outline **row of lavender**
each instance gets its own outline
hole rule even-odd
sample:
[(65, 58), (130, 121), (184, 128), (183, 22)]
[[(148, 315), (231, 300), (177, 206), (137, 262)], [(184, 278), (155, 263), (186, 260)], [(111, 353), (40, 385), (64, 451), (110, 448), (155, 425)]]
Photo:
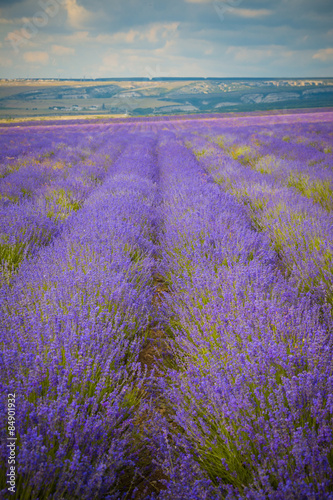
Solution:
[(333, 387), (332, 370), (333, 324), (330, 314), (313, 300), (312, 296), (301, 292), (282, 274), (280, 258), (272, 248), (269, 236), (255, 229), (246, 209), (235, 198), (223, 191), (189, 151), (170, 134), (160, 146), (161, 191), (163, 195), (164, 236), (161, 241), (161, 272), (168, 287), (161, 308), (164, 325), (169, 337), (169, 347), (173, 357), (160, 385), (168, 415), (164, 421), (158, 413), (153, 448), (157, 463), (168, 479), (158, 499), (198, 499), (247, 498), (252, 499), (333, 498), (332, 428), (333, 420)]
[(57, 156), (60, 160), (65, 159), (66, 163), (71, 160), (71, 154), (82, 155), (92, 141), (95, 141), (98, 132), (103, 132), (103, 127), (99, 126), (83, 126), (79, 127), (71, 124), (66, 126), (56, 127), (39, 126), (32, 129), (26, 126), (20, 128), (0, 129), (0, 178), (3, 178), (18, 170), (23, 166), (39, 159), (50, 158)]
[[(320, 239), (327, 237), (331, 216), (317, 204), (251, 168), (242, 158), (230, 158), (230, 152), (202, 136), (209, 134), (215, 138), (225, 133), (216, 123), (207, 130), (207, 123), (152, 123), (148, 121), (115, 128), (105, 124), (89, 131), (99, 149), (70, 169), (65, 161), (66, 180), (59, 175), (51, 179), (49, 186), (71, 193), (78, 174), (80, 186), (85, 186), (92, 169), (103, 173), (98, 184), (85, 189), (77, 210), (70, 210), (70, 217), (53, 217), (62, 230), (52, 233), (52, 244), (29, 255), (1, 291), (1, 405), (5, 411), (6, 393), (17, 393), (18, 479), (16, 495), (20, 500), (45, 499), (100, 499), (143, 498), (143, 488), (133, 492), (143, 477), (158, 491), (155, 479), (163, 477), (161, 493), (146, 493), (147, 499), (298, 498), (333, 498), (332, 427), (333, 404), (332, 353), (332, 323), (327, 290), (305, 260), (299, 263), (305, 278), (286, 270), (299, 250), (292, 236), (321, 225)], [(139, 361), (153, 324), (159, 325), (169, 349), (162, 368), (148, 377)], [(320, 243), (313, 239), (315, 271), (329, 277), (329, 270), (320, 271), (321, 259), (330, 260)], [(5, 215), (21, 207), (19, 219), (24, 216), (27, 199), (4, 205)], [(295, 230), (296, 215), (277, 222), (287, 203), (301, 214)], [(7, 458), (5, 419), (1, 419), (1, 461)], [(0, 497), (7, 498), (5, 467), (2, 468)], [(251, 117), (251, 126), (259, 127), (264, 117)], [(31, 203), (39, 199), (39, 188), (32, 190)], [(161, 349), (157, 351), (156, 362), (161, 368)], [(196, 156), (183, 143), (193, 146)], [(311, 226), (307, 218), (311, 207)]]
[(254, 132), (253, 128), (245, 127), (235, 132), (220, 136), (216, 136), (216, 129), (212, 128), (212, 137), (230, 156), (253, 169), (262, 173), (271, 175), (287, 186), (295, 188), (305, 196), (319, 203), (330, 212), (333, 208), (333, 161), (331, 127), (330, 123), (324, 123), (314, 129), (308, 125), (290, 127), (283, 125), (275, 126), (273, 130), (265, 127)]
[(60, 139), (57, 133), (53, 139), (53, 145), (57, 144), (56, 151), (52, 156), (48, 151), (47, 157), (39, 158), (27, 155), (16, 164), (17, 169), (0, 180), (0, 190), (2, 197), (0, 201), (1, 218), (0, 227), (0, 266), (1, 282), (7, 282), (26, 257), (35, 255), (40, 247), (50, 243), (55, 236), (60, 234), (63, 226), (70, 225), (70, 216), (81, 207), (87, 197), (103, 180), (108, 171), (109, 166), (119, 155), (127, 139), (125, 134), (118, 135), (115, 129), (106, 128), (102, 131), (99, 127), (92, 131), (88, 139), (85, 135), (80, 135), (80, 130), (76, 129), (68, 141), (65, 148), (62, 143), (55, 142)]
[[(133, 479), (139, 454), (138, 420), (144, 408), (139, 405), (144, 393), (143, 383), (145, 379), (138, 358), (151, 317), (153, 257), (155, 249), (153, 208), (156, 191), (154, 155), (154, 138), (131, 136), (130, 143), (111, 168), (103, 184), (90, 194), (81, 209), (72, 216), (71, 221), (51, 245), (39, 252), (38, 257), (24, 262), (8, 287), (1, 295), (1, 462), (5, 465), (8, 453), (6, 445), (6, 394), (16, 393), (17, 478), (15, 498), (22, 500), (42, 498), (119, 499)], [(7, 498), (6, 467), (1, 467), (1, 498)]]
[[(84, 161), (94, 152), (100, 148), (106, 133), (108, 129), (97, 127), (86, 130), (86, 134), (82, 134), (82, 130), (76, 127), (59, 131), (51, 131), (37, 136), (36, 144), (29, 140), (35, 137), (28, 128), (23, 135), (30, 146), (29, 151), (23, 151), (20, 155), (1, 159), (0, 174), (0, 200), (2, 205), (12, 202), (19, 202), (23, 197), (32, 196), (36, 188), (48, 181), (58, 170), (68, 169), (80, 162)], [(22, 137), (15, 136), (15, 144), (21, 145)], [(6, 137), (9, 147), (13, 141)], [(116, 132), (116, 128), (112, 126), (112, 131)], [(110, 133), (107, 138), (110, 139)]]
[(256, 171), (238, 159), (230, 158), (228, 153), (201, 135), (196, 135), (185, 134), (189, 146), (193, 148), (200, 161), (213, 177), (216, 182), (222, 185), (246, 205), (253, 220), (259, 230), (263, 230), (269, 233), (274, 248), (282, 258), (286, 271), (301, 291), (311, 293), (329, 307), (333, 306), (333, 221), (332, 214), (314, 200), (305, 196), (293, 187), (286, 186), (284, 182), (275, 176)]

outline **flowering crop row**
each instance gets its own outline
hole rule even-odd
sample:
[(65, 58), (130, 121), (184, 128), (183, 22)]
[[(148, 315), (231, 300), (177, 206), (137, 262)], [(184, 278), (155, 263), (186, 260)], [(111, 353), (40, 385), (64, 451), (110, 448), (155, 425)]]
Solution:
[[(110, 138), (110, 134), (108, 130), (93, 130), (89, 135), (81, 137), (81, 131), (76, 128), (72, 128), (68, 133), (55, 135), (44, 144), (43, 137), (38, 137), (43, 145), (43, 153), (36, 154), (35, 150), (27, 152), (11, 164), (1, 163), (2, 173), (0, 176), (0, 199), (1, 205), (7, 205), (11, 202), (19, 202), (22, 198), (33, 196), (35, 191), (40, 185), (44, 185), (49, 179), (61, 170), (65, 171), (77, 164), (87, 160), (87, 158), (100, 149), (105, 140), (106, 135)], [(30, 138), (32, 132), (28, 129), (25, 134)], [(17, 136), (15, 140), (20, 140)]]
[[(20, 152), (18, 171), (7, 169), (0, 185), (5, 198), (0, 232), (4, 277), (0, 293), (0, 412), (7, 410), (8, 394), (15, 394), (15, 424), (10, 424), (16, 438), (16, 492), (10, 497), (22, 500), (174, 500), (189, 499), (207, 500), (324, 498), (333, 499), (333, 386), (332, 363), (333, 335), (332, 302), (332, 213), (282, 177), (301, 171), (315, 181), (322, 178), (323, 162), (308, 164), (316, 158), (331, 158), (322, 150), (330, 145), (329, 127), (319, 122), (331, 119), (327, 113), (297, 115), (190, 119), (129, 120), (119, 124), (97, 123), (7, 129), (0, 137), (20, 137), (27, 149)], [(0, 497), (7, 500), (6, 465), (8, 458), (6, 419), (0, 418)], [(282, 159), (280, 149), (287, 143), (287, 155), (302, 155), (296, 143), (302, 144), (310, 160), (303, 166), (290, 156)], [(266, 173), (256, 167), (271, 151), (273, 169)], [(38, 135), (45, 138), (45, 148), (33, 155), (28, 142), (35, 148)], [(324, 143), (311, 144), (315, 128), (321, 130)], [(17, 245), (19, 258), (10, 271), (8, 248), (14, 256)], [(28, 242), (21, 254), (18, 242)], [(156, 367), (150, 361), (154, 350)], [(29, 188), (30, 198), (21, 192)]]
[(330, 317), (322, 318), (319, 307), (306, 295), (302, 294), (285, 279), (279, 270), (279, 261), (266, 235), (255, 230), (245, 209), (233, 197), (219, 189), (200, 166), (193, 155), (170, 135), (160, 147), (160, 167), (164, 237), (161, 241), (162, 261), (161, 270), (169, 287), (161, 307), (169, 336), (169, 346), (174, 358), (161, 384), (169, 415), (156, 433), (157, 459), (169, 480), (158, 498), (196, 498), (201, 499), (224, 498), (323, 498), (332, 487), (332, 394), (331, 353), (333, 337), (329, 334), (332, 324)]
[[(137, 448), (134, 418), (139, 406), (144, 378), (138, 359), (151, 314), (153, 253), (155, 248), (152, 242), (152, 208), (155, 196), (154, 169), (152, 139), (135, 138), (119, 157), (103, 185), (92, 193), (81, 210), (72, 216), (71, 224), (52, 245), (40, 251), (38, 260), (23, 263), (10, 290), (2, 297), (1, 320), (1, 378), (2, 394), (17, 393), (17, 436), (19, 473), (16, 498), (78, 498), (83, 499), (104, 498), (120, 498), (118, 488), (125, 476), (129, 482), (134, 472)], [(1, 419), (1, 458), (5, 461), (6, 454), (4, 421)]]
[(282, 258), (285, 266), (301, 290), (310, 292), (322, 298), (323, 302), (331, 306), (333, 302), (333, 291), (332, 287), (333, 275), (333, 250), (332, 215), (313, 201), (304, 197), (293, 188), (284, 186), (279, 180), (248, 168), (203, 138), (195, 136), (190, 141), (202, 163), (212, 175), (215, 181), (223, 185), (247, 205), (258, 228), (268, 232), (274, 248)]
[[(300, 142), (299, 136), (285, 135), (285, 127), (276, 127), (273, 133), (265, 128), (254, 133), (248, 126), (231, 135), (213, 136), (213, 140), (219, 144), (227, 154), (241, 162), (242, 164), (259, 172), (271, 175), (287, 186), (295, 188), (304, 195), (319, 203), (328, 210), (333, 210), (333, 156), (329, 147), (313, 141), (310, 146)], [(329, 128), (324, 124), (316, 131), (321, 135)], [(300, 137), (304, 137), (303, 133)]]
[[(53, 159), (65, 160), (67, 162), (76, 158), (79, 160), (92, 142), (95, 145), (98, 140), (98, 133), (105, 131), (99, 127), (76, 127), (72, 125), (65, 127), (28, 127), (10, 128), (6, 130), (1, 129), (0, 136), (0, 178), (3, 178), (27, 165), (44, 160)], [(82, 136), (82, 130), (86, 132)], [(119, 127), (113, 127), (114, 130)]]
[[(81, 157), (73, 161), (73, 154), (69, 154), (68, 160), (60, 163), (58, 159), (46, 165), (26, 167), (2, 180), (9, 184), (11, 190), (22, 191), (22, 182), (25, 182), (24, 193), (30, 195), (13, 202), (8, 201), (1, 208), (2, 215), (0, 225), (0, 263), (1, 281), (7, 282), (26, 257), (35, 255), (40, 247), (50, 243), (56, 235), (59, 235), (63, 227), (71, 224), (70, 216), (82, 206), (89, 193), (97, 187), (102, 182), (110, 167), (121, 151), (126, 141), (124, 133), (120, 138), (117, 134), (110, 139), (108, 130), (103, 134), (103, 141), (99, 140), (86, 158), (81, 151)], [(109, 140), (106, 142), (106, 134)]]

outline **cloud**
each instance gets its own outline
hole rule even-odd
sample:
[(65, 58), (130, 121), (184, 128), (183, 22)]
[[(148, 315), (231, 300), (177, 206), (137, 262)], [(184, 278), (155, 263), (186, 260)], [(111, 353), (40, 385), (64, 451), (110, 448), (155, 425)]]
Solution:
[(273, 12), (267, 9), (254, 9), (236, 8), (232, 8), (231, 11), (234, 15), (239, 16), (245, 18), (258, 18), (273, 14), (271, 13)]
[(212, 0), (185, 0), (186, 3), (200, 4), (204, 4), (211, 3), (214, 1)]
[(312, 59), (317, 59), (324, 62), (333, 60), (333, 48), (327, 48), (325, 49), (321, 49), (312, 56), (314, 58)]
[(67, 47), (59, 45), (52, 45), (52, 53), (56, 55), (63, 56), (70, 55), (74, 55), (75, 53), (75, 49), (70, 47)]
[[(118, 54), (116, 53), (108, 53), (103, 57), (102, 64), (98, 69), (99, 76), (100, 75), (105, 75), (110, 76), (117, 75), (126, 69), (124, 65), (120, 64)], [(123, 58), (120, 59), (123, 61)]]
[(151, 44), (156, 44), (162, 40), (173, 38), (175, 37), (179, 23), (154, 23), (148, 26), (137, 29), (130, 29), (130, 30), (113, 34), (101, 34), (94, 38), (91, 37), (91, 41), (94, 41), (105, 44), (131, 44), (137, 42), (147, 41)]
[(44, 65), (48, 63), (49, 61), (49, 54), (46, 52), (38, 51), (34, 51), (32, 52), (28, 52), (24, 53), (23, 57), (26, 62), (28, 63), (40, 65)]
[(75, 28), (79, 28), (86, 23), (89, 19), (91, 14), (89, 12), (86, 8), (82, 6), (77, 4), (77, 0), (64, 0), (64, 6), (67, 12), (68, 20), (71, 27)]
[(172, 35), (174, 37), (180, 23), (175, 22), (173, 23), (155, 23), (146, 29), (141, 31), (139, 35), (139, 40), (146, 40), (153, 44), (156, 43), (162, 39), (170, 39)]
[(263, 9), (237, 8), (237, 4), (241, 4), (243, 0), (185, 0), (186, 3), (197, 4), (212, 4), (215, 10), (225, 13), (231, 13), (237, 16), (245, 18), (260, 18), (272, 14), (272, 11), (268, 9)]
[(133, 43), (136, 38), (138, 37), (139, 33), (137, 30), (131, 29), (129, 31), (125, 32), (120, 32), (113, 35), (97, 35), (96, 40), (101, 42), (104, 43), (116, 42), (117, 43)]
[(66, 41), (72, 44), (77, 44), (81, 45), (85, 43), (91, 42), (91, 38), (89, 34), (89, 31), (77, 31), (73, 33), (64, 37)]
[(13, 24), (13, 20), (8, 19), (0, 17), (0, 25), (11, 24)]
[(231, 55), (236, 62), (247, 63), (257, 63), (272, 57), (273, 51), (271, 48), (259, 49), (243, 47), (230, 47), (226, 50), (226, 54)]
[[(58, 74), (79, 78), (88, 75), (92, 77), (105, 76), (145, 76), (146, 67), (151, 74), (169, 74), (173, 76), (316, 76), (331, 76), (333, 37), (332, 23), (333, 7), (332, 0), (221, 0), (150, 0), (143, 2), (135, 0), (0, 0), (0, 40), (7, 51), (2, 48), (3, 56), (9, 56), (13, 62), (11, 69), (1, 71), (6, 77), (41, 76), (43, 72), (49, 76)], [(58, 13), (49, 17), (46, 26), (35, 26), (36, 16), (48, 2), (59, 5)], [(16, 60), (7, 50), (16, 49)], [(24, 52), (34, 54), (23, 56)], [(36, 55), (40, 50), (44, 55)]]
[(158, 41), (159, 27), (156, 25), (154, 25), (143, 34), (144, 37), (151, 43), (155, 43)]
[(33, 38), (31, 34), (29, 32), (22, 28), (23, 29), (20, 29), (9, 32), (5, 38), (5, 41), (10, 44), (11, 44), (12, 47), (16, 52), (24, 46), (27, 48), (29, 47), (32, 48), (36, 45), (31, 39)]

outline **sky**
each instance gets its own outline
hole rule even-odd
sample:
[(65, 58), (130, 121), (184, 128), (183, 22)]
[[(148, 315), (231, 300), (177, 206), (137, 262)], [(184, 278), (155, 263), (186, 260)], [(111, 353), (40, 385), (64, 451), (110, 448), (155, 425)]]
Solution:
[(0, 0), (0, 78), (92, 78), (139, 77), (333, 77), (333, 0), (103, 0)]

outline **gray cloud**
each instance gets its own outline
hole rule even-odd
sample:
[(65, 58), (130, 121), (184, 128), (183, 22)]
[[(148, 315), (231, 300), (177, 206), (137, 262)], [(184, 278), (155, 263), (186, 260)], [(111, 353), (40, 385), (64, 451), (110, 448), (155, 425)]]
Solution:
[[(50, 76), (59, 72), (73, 76), (81, 77), (85, 74), (100, 76), (133, 76), (139, 71), (138, 76), (144, 76), (145, 68), (160, 65), (161, 70), (175, 76), (188, 76), (192, 71), (194, 76), (238, 75), (261, 76), (301, 76), (330, 74), (333, 63), (330, 50), (333, 46), (333, 2), (329, 0), (233, 0), (176, 0), (94, 0), (49, 0), (61, 5), (57, 14), (48, 18), (44, 26), (40, 26), (20, 49), (20, 53), (14, 57), (13, 48), (8, 41), (9, 33), (20, 33), (26, 17), (30, 23), (41, 9), (41, 1), (45, 4), (48, 0), (0, 0), (0, 56), (12, 63), (1, 69), (1, 76), (21, 76), (20, 72), (33, 71), (26, 61), (33, 60), (47, 60), (46, 56), (24, 56), (25, 52), (46, 52), (50, 54), (48, 67), (44, 66), (40, 71), (49, 71)], [(51, 52), (54, 45), (63, 49)], [(38, 67), (33, 70), (39, 77)], [(225, 6), (222, 17), (221, 8)]]

